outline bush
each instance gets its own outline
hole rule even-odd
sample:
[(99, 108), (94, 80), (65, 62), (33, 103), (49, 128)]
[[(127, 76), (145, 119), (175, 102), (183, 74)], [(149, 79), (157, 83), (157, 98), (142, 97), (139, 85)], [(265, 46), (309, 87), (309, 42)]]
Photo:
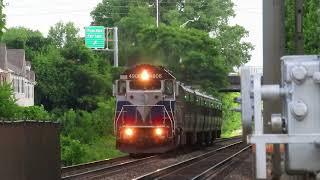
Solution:
[(223, 100), (223, 120), (224, 118), (222, 129), (222, 136), (224, 137), (228, 137), (237, 136), (242, 134), (241, 119), (241, 113), (237, 112), (231, 110), (234, 108), (240, 106), (239, 104), (232, 102), (235, 100), (233, 99), (240, 96), (240, 94), (238, 93), (230, 93), (232, 94), (228, 94), (224, 95)]
[(7, 83), (0, 85), (0, 118), (14, 118), (18, 112), (18, 107), (16, 104), (16, 100), (15, 100), (13, 95), (13, 91), (10, 84), (5, 84)]
[[(67, 112), (63, 113), (59, 119), (61, 123), (62, 127), (61, 136), (61, 149), (62, 159), (66, 166), (67, 165), (75, 164), (102, 159), (110, 158), (122, 155), (119, 151), (115, 149), (115, 137), (112, 135), (113, 133), (114, 99), (112, 98), (105, 102), (101, 102), (97, 103), (98, 107), (95, 111), (89, 112), (81, 110), (75, 110), (71, 109)], [(59, 112), (58, 110), (55, 112)]]
[(32, 120), (50, 120), (50, 114), (46, 111), (42, 105), (40, 106), (36, 106), (24, 107), (20, 107), (20, 117), (21, 119)]
[(61, 158), (64, 165), (69, 166), (67, 165), (78, 164), (82, 162), (83, 162), (83, 157), (85, 153), (85, 151), (83, 145), (77, 140), (75, 140), (67, 136), (60, 135), (61, 149)]

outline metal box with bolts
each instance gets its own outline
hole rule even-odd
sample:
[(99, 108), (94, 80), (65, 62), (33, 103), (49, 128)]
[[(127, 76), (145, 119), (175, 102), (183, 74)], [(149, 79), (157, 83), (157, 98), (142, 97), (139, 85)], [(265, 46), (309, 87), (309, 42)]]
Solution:
[[(280, 86), (276, 84), (268, 85), (261, 85), (261, 74), (250, 75), (248, 68), (243, 68), (241, 74), (241, 102), (243, 127), (245, 136), (247, 135), (248, 142), (256, 145), (256, 168), (257, 172), (256, 174), (258, 179), (263, 179), (267, 178), (266, 169), (266, 144), (286, 144), (286, 149), (285, 153), (286, 159), (286, 164), (285, 169), (289, 174), (312, 173), (320, 172), (320, 109), (320, 56), (312, 55), (314, 56), (286, 56), (282, 58), (281, 73), (282, 77)], [(271, 124), (272, 129), (275, 134), (265, 134), (263, 130), (262, 105), (262, 101), (268, 99), (281, 99), (283, 103), (282, 113), (272, 114), (271, 119)]]
[[(287, 130), (289, 135), (308, 134), (320, 134), (320, 84), (319, 80), (320, 68), (320, 60), (319, 56), (286, 56), (282, 58), (282, 85), (288, 89), (289, 91), (288, 95), (284, 97), (284, 110), (283, 114), (287, 121)], [(288, 144), (286, 148), (286, 170), (290, 173), (307, 172), (315, 172), (320, 170), (320, 147), (315, 143), (313, 144)]]

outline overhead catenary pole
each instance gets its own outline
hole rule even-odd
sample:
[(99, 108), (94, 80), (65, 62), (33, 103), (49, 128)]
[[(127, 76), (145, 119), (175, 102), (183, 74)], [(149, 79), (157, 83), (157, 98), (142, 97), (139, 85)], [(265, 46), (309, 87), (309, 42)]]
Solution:
[[(263, 82), (265, 85), (272, 84), (280, 84), (280, 80), (281, 64), (280, 58), (284, 55), (285, 47), (285, 18), (284, 14), (285, 8), (283, 0), (263, 0)], [(263, 108), (264, 130), (265, 133), (272, 133), (269, 124), (271, 117), (271, 113), (281, 113), (282, 103), (278, 100), (265, 100), (263, 104)], [(274, 152), (272, 157), (273, 177), (277, 178), (281, 175), (281, 171), (280, 161), (281, 163), (280, 149), (279, 145), (274, 145), (273, 148)]]
[(295, 5), (295, 19), (296, 23), (295, 32), (295, 54), (303, 55), (304, 53), (304, 42), (303, 25), (303, 21), (304, 7), (303, 9), (304, 0), (296, 0)]
[(114, 67), (118, 67), (118, 50), (119, 52), (118, 47), (118, 27), (114, 27)]
[(159, 13), (160, 15), (159, 8), (159, 0), (156, 0), (156, 23), (158, 28), (159, 26)]

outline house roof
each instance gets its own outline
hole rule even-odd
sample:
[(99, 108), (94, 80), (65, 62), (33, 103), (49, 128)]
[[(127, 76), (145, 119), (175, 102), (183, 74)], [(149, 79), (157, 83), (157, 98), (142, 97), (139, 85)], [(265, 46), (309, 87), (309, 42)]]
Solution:
[(14, 71), (16, 74), (21, 75), (25, 75), (26, 71), (25, 51), (22, 49), (7, 49), (7, 56), (8, 64), (8, 68)]
[(28, 68), (27, 67), (27, 66), (31, 67), (31, 62), (25, 60), (25, 50), (23, 49), (7, 49), (6, 45), (0, 43), (0, 69), (4, 70), (2, 71), (7, 71), (12, 72), (17, 75), (23, 76), (29, 80), (31, 81), (35, 81), (35, 73)]

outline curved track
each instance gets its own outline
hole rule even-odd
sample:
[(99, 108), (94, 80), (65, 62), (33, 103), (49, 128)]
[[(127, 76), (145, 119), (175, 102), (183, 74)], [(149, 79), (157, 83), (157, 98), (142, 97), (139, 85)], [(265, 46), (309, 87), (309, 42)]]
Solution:
[(115, 172), (122, 169), (131, 166), (135, 166), (155, 159), (159, 156), (151, 156), (145, 157), (138, 159), (133, 159), (127, 156), (122, 157), (103, 161), (99, 161), (85, 164), (78, 165), (64, 168), (62, 168), (62, 180), (89, 178), (93, 178), (99, 175), (109, 173)]
[(166, 167), (144, 175), (134, 179), (136, 180), (157, 179), (198, 179), (206, 179), (212, 172), (231, 160), (243, 152), (249, 149), (249, 146), (240, 141), (220, 148), (192, 158), (186, 160)]

